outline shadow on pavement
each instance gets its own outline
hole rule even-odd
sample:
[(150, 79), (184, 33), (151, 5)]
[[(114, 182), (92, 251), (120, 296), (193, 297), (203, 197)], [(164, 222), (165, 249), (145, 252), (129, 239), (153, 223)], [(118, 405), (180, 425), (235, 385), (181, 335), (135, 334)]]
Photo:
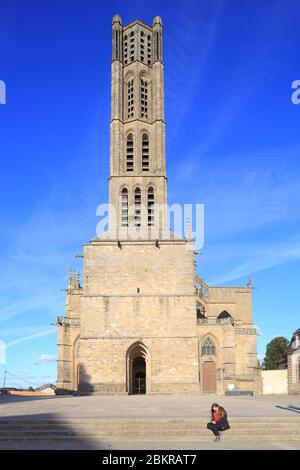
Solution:
[(277, 408), (285, 410), (294, 412), (300, 414), (300, 408), (295, 406), (291, 405), (286, 406), (276, 405), (276, 409)]
[[(31, 416), (29, 414), (16, 416), (0, 417), (0, 450), (57, 450), (110, 450), (111, 446), (109, 442), (103, 441), (97, 437), (93, 439), (80, 430), (77, 426), (84, 424), (78, 419), (77, 423), (70, 419), (63, 419), (55, 414), (51, 414), (47, 413), (47, 417), (42, 414)], [(87, 431), (92, 434), (97, 431), (92, 425), (87, 423)]]

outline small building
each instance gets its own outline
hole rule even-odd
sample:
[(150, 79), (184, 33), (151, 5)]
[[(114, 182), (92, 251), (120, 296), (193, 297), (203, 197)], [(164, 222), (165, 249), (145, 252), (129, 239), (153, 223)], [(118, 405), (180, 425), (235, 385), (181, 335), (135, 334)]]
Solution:
[(0, 395), (8, 395), (12, 393), (13, 392), (17, 391), (18, 390), (14, 387), (1, 387), (0, 390)]
[(288, 353), (287, 354), (288, 376), (288, 394), (300, 394), (300, 328), (293, 333), (290, 344)]
[(52, 384), (45, 384), (41, 386), (35, 389), (37, 390), (34, 391), (42, 393), (46, 395), (55, 395), (56, 393), (56, 386)]

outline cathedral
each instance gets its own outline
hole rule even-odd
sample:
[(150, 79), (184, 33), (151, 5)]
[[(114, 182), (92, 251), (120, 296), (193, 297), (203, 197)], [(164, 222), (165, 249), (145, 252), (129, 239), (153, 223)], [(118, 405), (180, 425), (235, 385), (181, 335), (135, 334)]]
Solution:
[(120, 16), (115, 15), (112, 24), (110, 156), (109, 197), (110, 208), (108, 229), (83, 246), (82, 260), (83, 264), (82, 283), (79, 275), (70, 270), (68, 286), (66, 290), (66, 315), (57, 318), (58, 338), (58, 368), (57, 387), (58, 393), (101, 394), (228, 394), (254, 392), (257, 366), (256, 339), (257, 334), (252, 322), (251, 281), (244, 287), (210, 287), (196, 274), (196, 252), (190, 230), (180, 236), (169, 229), (166, 215), (167, 187), (165, 147), (164, 86), (164, 70), (162, 46), (162, 20), (156, 16), (151, 27), (138, 19), (123, 27)]

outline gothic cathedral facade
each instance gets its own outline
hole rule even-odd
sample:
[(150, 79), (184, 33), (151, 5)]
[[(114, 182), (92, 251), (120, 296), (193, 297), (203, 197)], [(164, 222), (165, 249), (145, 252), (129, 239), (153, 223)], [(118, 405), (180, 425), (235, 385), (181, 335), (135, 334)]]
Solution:
[(164, 72), (162, 49), (162, 23), (160, 17), (155, 17), (152, 27), (137, 20), (123, 27), (120, 16), (116, 15), (113, 19), (111, 98), (109, 200), (111, 208), (108, 230), (83, 246), (83, 262), (82, 287), (79, 279), (71, 270), (66, 295), (66, 316), (57, 318), (58, 334), (58, 367), (57, 388), (60, 393), (77, 392), (81, 394), (185, 394), (239, 392), (254, 392), (257, 362), (256, 345), (256, 331), (252, 324), (251, 283), (244, 287), (210, 287), (196, 275), (194, 242), (189, 235), (178, 236), (168, 229), (165, 211), (167, 200), (167, 185), (165, 151)]

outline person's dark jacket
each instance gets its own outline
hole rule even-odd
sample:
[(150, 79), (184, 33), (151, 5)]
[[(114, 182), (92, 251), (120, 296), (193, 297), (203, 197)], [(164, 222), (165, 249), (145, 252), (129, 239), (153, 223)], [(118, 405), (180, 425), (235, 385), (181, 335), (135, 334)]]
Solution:
[(225, 416), (223, 418), (219, 419), (219, 421), (217, 423), (220, 430), (223, 431), (230, 429), (230, 426), (227, 418), (227, 414), (225, 412)]

